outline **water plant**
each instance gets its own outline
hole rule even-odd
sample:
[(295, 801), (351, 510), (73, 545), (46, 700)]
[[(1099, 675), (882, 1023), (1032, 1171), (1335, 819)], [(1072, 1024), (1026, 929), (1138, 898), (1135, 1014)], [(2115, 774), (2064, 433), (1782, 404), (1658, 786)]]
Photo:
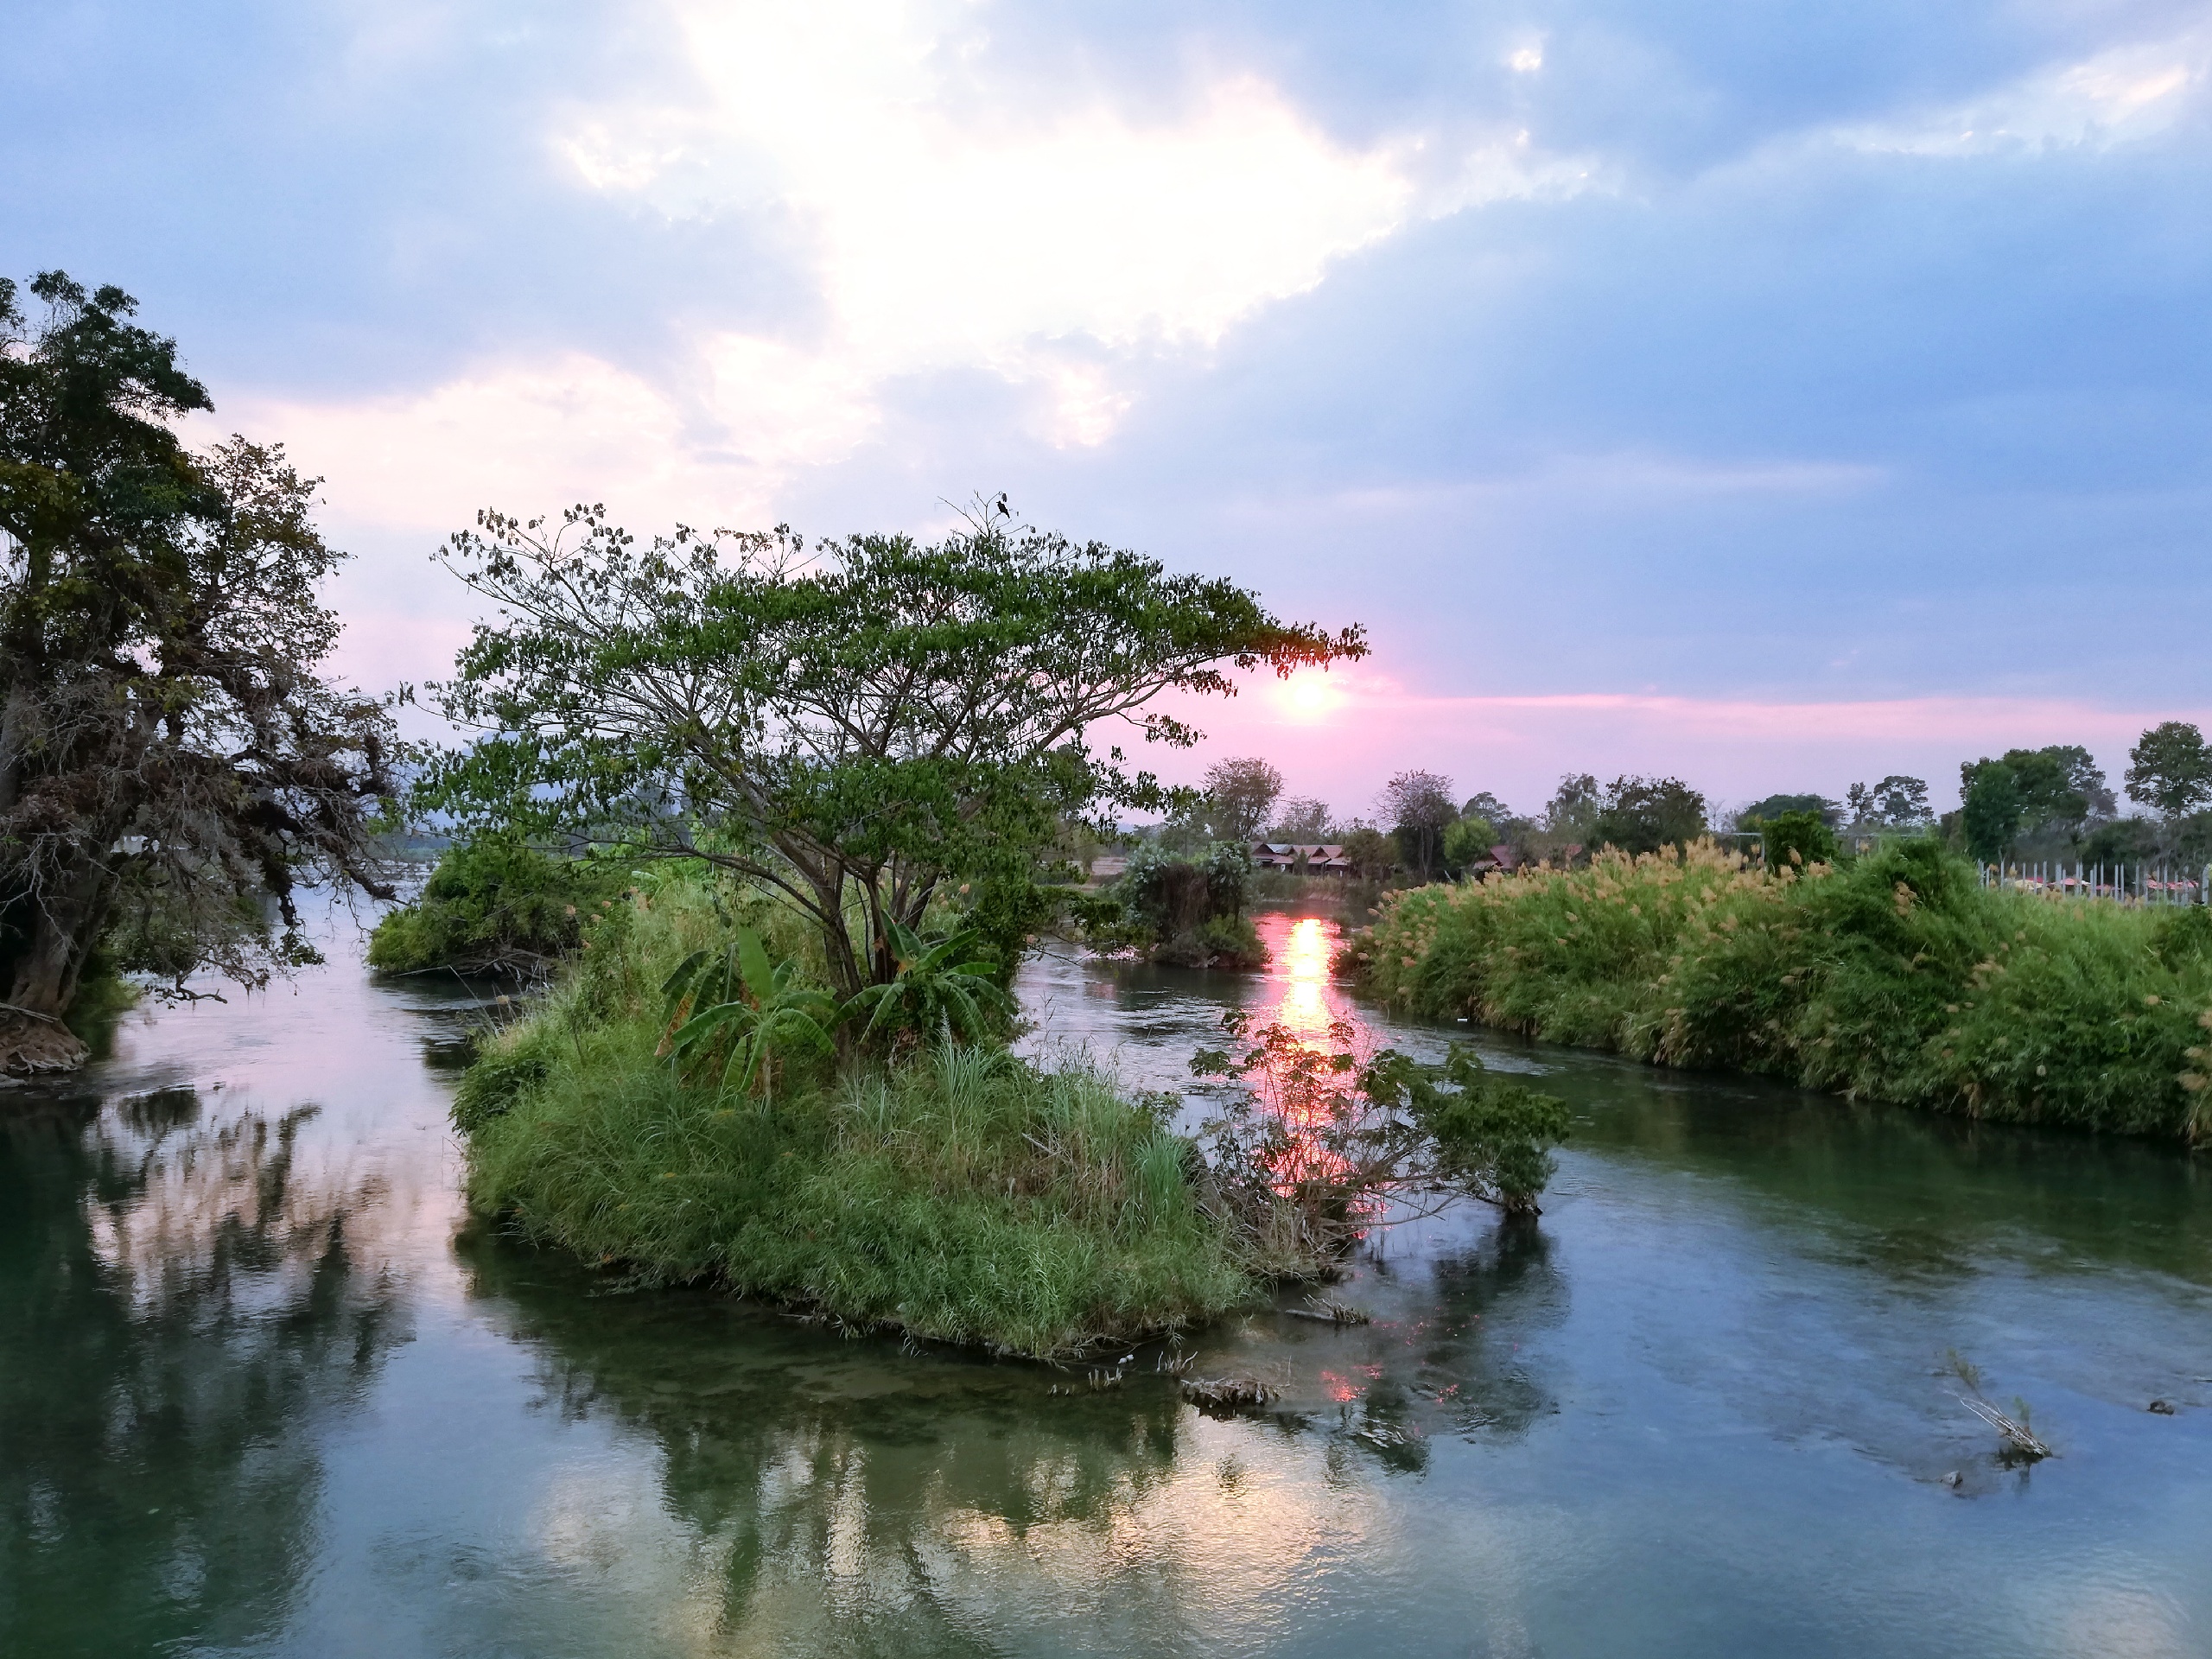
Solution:
[(1230, 1212), (1265, 1251), (1298, 1264), (1294, 1271), (1325, 1272), (1367, 1229), (1460, 1197), (1493, 1204), (1511, 1215), (1533, 1215), (1553, 1167), (1549, 1151), (1568, 1134), (1567, 1111), (1561, 1102), (1488, 1071), (1471, 1049), (1455, 1044), (1443, 1065), (1423, 1065), (1391, 1048), (1362, 1052), (1350, 1023), (1332, 1020), (1322, 1042), (1277, 1021), (1255, 1027), (1243, 1010), (1231, 1010), (1222, 1023), (1243, 1052), (1203, 1050), (1191, 1062), (1194, 1073), (1234, 1078), (1243, 1084), (1205, 1128), (1211, 1173)]

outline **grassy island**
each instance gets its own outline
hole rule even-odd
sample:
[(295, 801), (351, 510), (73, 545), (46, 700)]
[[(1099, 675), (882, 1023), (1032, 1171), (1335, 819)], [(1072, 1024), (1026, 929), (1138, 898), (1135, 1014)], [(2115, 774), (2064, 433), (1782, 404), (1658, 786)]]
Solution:
[(1766, 1074), (1846, 1095), (1993, 1119), (2135, 1134), (2202, 1144), (2212, 1137), (2206, 1089), (2212, 1007), (2212, 910), (2145, 908), (1981, 888), (1972, 865), (1924, 839), (1840, 864), (1800, 863), (1769, 872), (1707, 842), (1631, 858), (1609, 850), (1576, 870), (1540, 869), (1394, 894), (1373, 928), (1350, 944), (1343, 960), (1380, 997), (1436, 1018), (1465, 1017), (1551, 1041), (1609, 1049), (1659, 1065)]
[(490, 1041), (461, 1084), (455, 1116), (467, 1139), (468, 1195), (477, 1208), (507, 1217), (531, 1236), (666, 1282), (703, 1280), (870, 1327), (1048, 1356), (1208, 1319), (1250, 1299), (1256, 1281), (1228, 1227), (1200, 1210), (1188, 1177), (1192, 1143), (1170, 1131), (1155, 1103), (1128, 1096), (1102, 1073), (1078, 1065), (1041, 1070), (993, 1046), (920, 1045), (867, 1065), (787, 1065), (753, 1093), (683, 1072), (667, 1057), (664, 983), (682, 961), (728, 931), (707, 886), (677, 882), (602, 911), (580, 961), (532, 1014)]

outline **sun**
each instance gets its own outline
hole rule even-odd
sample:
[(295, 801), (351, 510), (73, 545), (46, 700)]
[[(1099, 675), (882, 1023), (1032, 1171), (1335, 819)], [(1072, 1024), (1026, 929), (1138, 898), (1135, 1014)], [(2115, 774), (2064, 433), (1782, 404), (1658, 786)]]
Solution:
[(1332, 683), (1324, 674), (1300, 673), (1280, 686), (1279, 699), (1285, 716), (1295, 721), (1310, 724), (1325, 720), (1337, 709), (1344, 701), (1341, 686)]

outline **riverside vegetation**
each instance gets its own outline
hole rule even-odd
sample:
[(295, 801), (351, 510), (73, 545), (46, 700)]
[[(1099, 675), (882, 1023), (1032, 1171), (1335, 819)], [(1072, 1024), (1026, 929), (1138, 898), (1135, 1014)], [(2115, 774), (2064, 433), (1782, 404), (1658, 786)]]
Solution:
[[(1173, 1099), (1132, 1096), (1085, 1060), (1038, 1067), (988, 1038), (957, 1042), (929, 994), (860, 999), (849, 1023), (878, 1028), (886, 1007), (908, 1010), (890, 1044), (837, 1060), (828, 1039), (838, 1016), (808, 930), (787, 911), (720, 876), (664, 868), (591, 916), (573, 965), (528, 1016), (486, 1040), (455, 1096), (472, 1205), (534, 1236), (654, 1282), (704, 1281), (809, 1310), (839, 1323), (1049, 1357), (1183, 1328), (1253, 1302), (1272, 1280), (1327, 1278), (1347, 1246), (1395, 1197), (1467, 1195), (1526, 1212), (1550, 1170), (1546, 1148), (1564, 1135), (1564, 1109), (1456, 1055), (1447, 1068), (1420, 1068), (1395, 1055), (1307, 1051), (1265, 1032), (1240, 1060), (1213, 1057), (1255, 1086), (1206, 1131), (1211, 1158), (1172, 1125)], [(746, 957), (731, 994), (750, 1018), (718, 1023), (694, 990), (734, 938)]]
[(1341, 964), (1389, 1002), (1438, 1018), (1465, 1017), (1550, 1041), (1609, 1049), (1658, 1065), (1766, 1074), (1848, 1096), (1997, 1120), (2134, 1134), (2201, 1145), (2212, 1139), (2207, 1081), (2212, 1071), (2212, 912), (2062, 901), (1979, 886), (1973, 868), (1932, 839), (1919, 839), (1843, 863), (1800, 861), (1770, 870), (1704, 841), (1633, 857), (1609, 850), (1573, 871), (1543, 868), (1392, 894), (1374, 926), (1346, 944)]
[[(575, 962), (530, 1018), (487, 1045), (457, 1094), (474, 1204), (531, 1234), (657, 1281), (710, 1280), (856, 1325), (1046, 1356), (1181, 1327), (1249, 1299), (1270, 1277), (1321, 1275), (1397, 1194), (1459, 1192), (1511, 1206), (1558, 1124), (1467, 1069), (1432, 1076), (1387, 1055), (1332, 1057), (1327, 1089), (1291, 1087), (1296, 1135), (1280, 1113), (1224, 1114), (1206, 1153), (1173, 1128), (1166, 1103), (1129, 1097), (1087, 1063), (1038, 1069), (1008, 1052), (1011, 970), (1037, 930), (1072, 903), (1066, 849), (1128, 810), (1162, 808), (1174, 795), (1096, 738), (1120, 727), (1173, 749), (1199, 734), (1151, 705), (1164, 694), (1230, 695), (1230, 671), (1314, 669), (1365, 654), (1361, 632), (1284, 623), (1231, 583), (1171, 574), (1152, 559), (1020, 526), (1001, 496), (936, 544), (884, 535), (806, 544), (792, 532), (702, 537), (683, 528), (643, 546), (593, 507), (569, 511), (555, 528), (489, 512), (448, 545), (443, 563), (493, 609), (435, 698), (474, 742), (435, 757), (415, 799), (472, 840), (566, 849), (628, 874), (628, 895), (588, 908)], [(1241, 897), (1244, 853), (1230, 868), (1179, 867), (1132, 889), (1152, 944), (1170, 946)], [(1358, 1185), (1305, 1179), (1285, 1159), (1322, 1126), (1338, 1141), (1370, 1149)], [(432, 930), (429, 910), (393, 929), (393, 947)], [(459, 858), (435, 905), (466, 897)]]

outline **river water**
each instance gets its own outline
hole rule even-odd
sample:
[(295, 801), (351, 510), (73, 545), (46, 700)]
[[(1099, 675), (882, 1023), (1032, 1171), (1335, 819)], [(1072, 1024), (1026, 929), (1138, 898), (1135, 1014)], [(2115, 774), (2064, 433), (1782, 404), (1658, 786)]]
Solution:
[[(1336, 1293), (1376, 1317), (1343, 1331), (1265, 1312), (1202, 1333), (1196, 1370), (1259, 1374), (1282, 1396), (1266, 1414), (1217, 1421), (1188, 1407), (1141, 1353), (1113, 1389), (1073, 1372), (835, 1336), (710, 1293), (639, 1293), (467, 1224), (445, 1109), (475, 1001), (460, 988), (377, 985), (345, 963), (265, 996), (159, 1012), (67, 1093), (0, 1093), (0, 1654), (400, 1656), (901, 1655), (2202, 1656), (2212, 1652), (2212, 1229), (2200, 1166), (2171, 1150), (1970, 1126), (1484, 1038), (1492, 1063), (1535, 1073), (1576, 1115), (1541, 1223), (1503, 1230), (1485, 1213), (1452, 1214), (1382, 1236)], [(1306, 1024), (1351, 1014), (1380, 1039), (1429, 1053), (1464, 1032), (1382, 1020), (1326, 982), (1330, 922), (1268, 916), (1275, 966), (1262, 976), (1154, 970), (1051, 953), (1026, 968), (1020, 988), (1045, 1041), (1086, 1041), (1143, 1087), (1187, 1088), (1186, 1058), (1234, 1003)], [(1942, 1367), (1955, 1352), (2000, 1407), (2023, 1398), (2056, 1457), (2012, 1468)]]

